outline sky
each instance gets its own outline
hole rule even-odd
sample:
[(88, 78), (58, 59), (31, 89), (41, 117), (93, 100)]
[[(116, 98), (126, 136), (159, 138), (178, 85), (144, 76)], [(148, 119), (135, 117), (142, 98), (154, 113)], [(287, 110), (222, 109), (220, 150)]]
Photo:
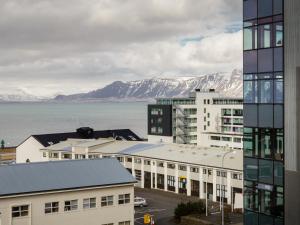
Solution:
[(54, 96), (58, 94), (69, 94), (89, 91), (100, 88), (116, 80), (126, 81), (158, 77), (168, 77), (195, 76), (203, 74), (218, 72), (228, 72), (236, 68), (242, 68), (242, 0), (237, 0), (0, 0), (0, 94), (22, 91), (31, 94), (41, 96)]

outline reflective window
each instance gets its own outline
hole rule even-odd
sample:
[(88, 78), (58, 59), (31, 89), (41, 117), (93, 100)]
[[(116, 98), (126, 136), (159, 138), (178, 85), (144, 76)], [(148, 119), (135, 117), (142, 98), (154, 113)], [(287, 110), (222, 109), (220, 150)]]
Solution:
[(260, 90), (259, 101), (261, 103), (272, 103), (273, 101), (273, 81), (271, 80), (260, 80), (259, 83), (259, 92)]
[(268, 183), (272, 184), (273, 182), (273, 161), (269, 160), (259, 160), (259, 181), (264, 183)]
[(281, 22), (279, 23), (275, 23), (274, 26), (274, 37), (275, 35), (274, 42), (275, 42), (274, 45), (275, 47), (279, 47), (283, 45), (283, 23)]
[(245, 211), (244, 216), (244, 225), (258, 225), (258, 214), (253, 212), (247, 211)]
[(255, 26), (256, 27), (252, 27), (244, 28), (244, 50), (249, 50), (256, 49), (257, 47), (257, 27)]
[(271, 48), (269, 49), (264, 49), (258, 50), (258, 72), (269, 72), (273, 71), (273, 49)]
[(284, 142), (283, 133), (282, 129), (276, 129), (275, 141), (274, 148), (275, 148), (274, 151), (274, 159), (277, 160), (283, 160), (284, 146)]
[(257, 157), (258, 155), (258, 136), (257, 132), (253, 132), (255, 131), (255, 129), (249, 128), (244, 128), (244, 143), (243, 141), (244, 147), (244, 155), (246, 156), (253, 157)]
[(271, 47), (271, 35), (272, 37), (271, 26), (272, 28), (271, 24), (267, 24), (263, 25), (260, 25), (258, 29), (259, 43), (259, 48), (267, 48)]
[(243, 85), (244, 95), (244, 103), (257, 103), (257, 81), (244, 81), (244, 87)]
[(243, 67), (244, 73), (256, 73), (257, 71), (257, 51), (255, 50), (251, 51), (246, 51), (242, 54), (244, 54), (244, 69)]
[(283, 71), (283, 48), (281, 47), (279, 48), (274, 48), (274, 71)]
[(276, 188), (275, 205), (274, 210), (274, 214), (277, 216), (283, 217), (284, 215), (284, 196), (283, 189), (282, 187), (278, 187)]
[(272, 0), (258, 0), (258, 17), (263, 17), (272, 16), (273, 13)]
[(245, 179), (247, 180), (251, 180), (255, 181), (257, 180), (258, 170), (257, 160), (256, 159), (246, 158), (244, 160), (244, 165)]
[(283, 79), (278, 79), (274, 81), (274, 103), (283, 103)]
[(282, 14), (283, 10), (283, 1), (281, 0), (273, 0), (273, 14)]
[(243, 5), (243, 12), (244, 20), (247, 20), (252, 19), (257, 17), (257, 0), (244, 0)]
[(274, 184), (279, 185), (281, 185), (282, 187), (283, 183), (283, 177), (284, 171), (283, 164), (282, 162), (278, 162), (274, 161)]

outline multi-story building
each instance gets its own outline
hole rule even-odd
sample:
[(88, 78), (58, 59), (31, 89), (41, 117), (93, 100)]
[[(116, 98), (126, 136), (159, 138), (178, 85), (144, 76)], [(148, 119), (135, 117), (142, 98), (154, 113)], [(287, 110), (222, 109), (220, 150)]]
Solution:
[(49, 161), (66, 160), (88, 158), (100, 158), (113, 157), (117, 158), (125, 168), (127, 168), (138, 181), (137, 185), (143, 188), (149, 188), (183, 194), (190, 196), (195, 196), (204, 199), (206, 190), (208, 199), (215, 201), (220, 201), (220, 189), (225, 193), (224, 198), (229, 205), (234, 203), (235, 207), (241, 208), (241, 202), (236, 201), (234, 197), (238, 196), (238, 199), (242, 200), (243, 174), (243, 165), (242, 163), (243, 155), (242, 151), (233, 152), (228, 149), (210, 147), (210, 148), (196, 146), (162, 143), (153, 144), (153, 143), (134, 141), (120, 141), (112, 139), (100, 139), (96, 140), (76, 139), (68, 139), (68, 140), (40, 149), (40, 161)]
[(185, 98), (160, 98), (156, 100), (156, 104), (148, 105), (148, 140), (151, 142), (161, 142), (185, 144), (192, 144), (207, 147), (228, 147), (238, 149), (242, 149), (243, 123), (243, 102), (242, 98), (235, 98), (223, 97), (212, 89), (208, 91), (203, 91), (197, 90), (191, 93), (189, 97)]
[(103, 225), (107, 224), (122, 225), (134, 225), (134, 185), (136, 181), (128, 171), (122, 167), (116, 159), (97, 159), (95, 160), (77, 160), (20, 164), (0, 166), (0, 224), (5, 225), (27, 225), (31, 224), (50, 225), (81, 225), (85, 224), (94, 225)]
[(300, 203), (299, 198), (300, 176), (300, 149), (299, 134), (300, 126), (299, 117), (300, 55), (300, 0), (243, 0), (243, 6), (244, 12), (243, 16), (244, 24), (244, 108), (244, 200), (245, 212), (244, 225), (292, 225), (300, 224)]

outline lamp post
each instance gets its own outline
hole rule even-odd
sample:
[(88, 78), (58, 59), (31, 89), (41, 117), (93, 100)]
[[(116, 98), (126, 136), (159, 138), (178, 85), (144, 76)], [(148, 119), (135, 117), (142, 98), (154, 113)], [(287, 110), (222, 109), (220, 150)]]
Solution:
[[(224, 169), (224, 161), (226, 156), (231, 153), (235, 154), (236, 152), (235, 150), (231, 150), (223, 154), (222, 161), (222, 165), (221, 169), (222, 169), (220, 173), (221, 180), (220, 189), (220, 195), (221, 207), (222, 211), (221, 209), (222, 219), (222, 225), (224, 225), (224, 199), (222, 187), (223, 187), (223, 182), (222, 173)], [(224, 191), (225, 193), (225, 190)]]

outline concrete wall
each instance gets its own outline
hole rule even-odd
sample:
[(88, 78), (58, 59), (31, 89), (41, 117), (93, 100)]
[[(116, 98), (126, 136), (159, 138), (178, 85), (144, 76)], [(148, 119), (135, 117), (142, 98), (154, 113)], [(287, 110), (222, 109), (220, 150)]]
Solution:
[(27, 140), (17, 147), (16, 152), (16, 162), (19, 163), (25, 163), (28, 158), (30, 161), (31, 162), (38, 162), (43, 161), (43, 156), (41, 151), (39, 150), (44, 147), (41, 143), (38, 142), (35, 138), (31, 137), (27, 139)]
[[(122, 221), (131, 221), (132, 225), (134, 220), (134, 208), (133, 204), (134, 198), (134, 192), (133, 185), (128, 186), (97, 189), (76, 191), (39, 195), (3, 199), (0, 199), (0, 209), (1, 213), (0, 217), (2, 220), (2, 225), (77, 225), (99, 225), (107, 223), (112, 223), (117, 224)], [(30, 208), (29, 216), (16, 218), (11, 218), (11, 207), (17, 205), (21, 205), (23, 204), (29, 204), (31, 209)], [(45, 214), (44, 211), (45, 203), (50, 202), (59, 201), (59, 213)], [(78, 198), (78, 210), (64, 212), (64, 200), (73, 200)], [(83, 209), (83, 198), (92, 198), (96, 196), (97, 207), (90, 209)], [(101, 196), (107, 196), (110, 195), (114, 195), (114, 206), (101, 207)], [(118, 205), (118, 195), (131, 193), (131, 200), (130, 204)]]

